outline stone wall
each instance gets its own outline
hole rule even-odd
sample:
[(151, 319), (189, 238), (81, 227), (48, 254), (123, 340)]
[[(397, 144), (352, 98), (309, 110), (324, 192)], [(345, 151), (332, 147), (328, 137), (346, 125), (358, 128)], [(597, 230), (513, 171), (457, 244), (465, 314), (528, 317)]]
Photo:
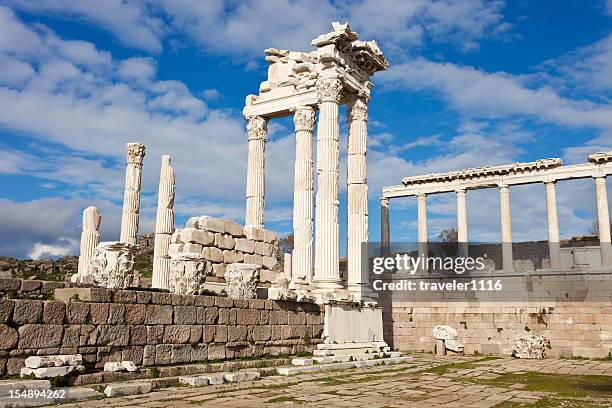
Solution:
[(87, 368), (102, 367), (106, 361), (132, 360), (138, 365), (146, 366), (196, 362), (254, 356), (292, 354), (303, 351), (311, 351), (316, 343), (320, 342), (323, 330), (323, 310), (315, 304), (261, 300), (234, 300), (224, 297), (180, 295), (149, 291), (121, 290), (114, 291), (101, 288), (66, 288), (56, 290), (55, 300), (45, 301), (25, 299), (0, 299), (0, 374), (17, 374), (29, 355), (71, 354), (81, 353)]
[(185, 228), (176, 229), (171, 239), (169, 254), (173, 261), (180, 259), (184, 262), (197, 262), (203, 264), (207, 282), (225, 283), (224, 277), (226, 266), (233, 263), (245, 263), (261, 265), (260, 281), (264, 287), (275, 281), (280, 269), (278, 262), (278, 255), (279, 251), (277, 235), (274, 231), (242, 226), (230, 220), (201, 216), (188, 219)]
[(71, 286), (69, 282), (45, 281), (30, 279), (8, 278), (10, 279), (0, 279), (0, 298), (48, 299), (53, 298), (55, 289)]
[(432, 334), (433, 327), (437, 325), (449, 325), (457, 329), (459, 339), (466, 341), (466, 354), (474, 353), (511, 355), (514, 337), (523, 334), (543, 335), (550, 340), (549, 356), (607, 358), (612, 350), (612, 275), (608, 273), (541, 273), (527, 275), (517, 274), (503, 280), (507, 292), (483, 299), (476, 293), (463, 293), (449, 299), (403, 295), (394, 297), (382, 296), (384, 331), (385, 340), (394, 348), (404, 351), (433, 351), (435, 341)]

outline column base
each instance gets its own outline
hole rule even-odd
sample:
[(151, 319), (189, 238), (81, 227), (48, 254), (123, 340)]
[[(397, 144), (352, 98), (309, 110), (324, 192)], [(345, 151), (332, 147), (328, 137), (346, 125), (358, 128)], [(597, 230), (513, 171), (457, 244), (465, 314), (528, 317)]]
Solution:
[(366, 302), (377, 302), (378, 294), (369, 288), (365, 282), (360, 284), (349, 284), (347, 288), (348, 293), (352, 297), (354, 301), (361, 302), (361, 301)]
[(339, 290), (344, 289), (340, 282), (342, 281), (338, 279), (322, 280), (318, 280), (318, 279), (314, 281), (314, 288), (315, 286), (314, 292), (316, 293), (329, 292), (333, 292)]

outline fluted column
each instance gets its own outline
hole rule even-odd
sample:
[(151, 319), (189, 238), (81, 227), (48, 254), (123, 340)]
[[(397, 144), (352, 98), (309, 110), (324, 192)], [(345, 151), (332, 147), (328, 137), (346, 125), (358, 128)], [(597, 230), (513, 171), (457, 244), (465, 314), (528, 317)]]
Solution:
[(316, 85), (319, 98), (319, 120), (317, 130), (317, 172), (318, 178), (316, 198), (316, 211), (315, 266), (314, 281), (317, 288), (323, 292), (341, 288), (339, 268), (339, 127), (338, 120), (339, 102), (343, 85), (338, 78), (320, 78)]
[(513, 270), (512, 238), (510, 209), (509, 188), (505, 185), (499, 185), (500, 193), (501, 234), (502, 242), (503, 270)]
[(245, 222), (246, 226), (258, 228), (263, 228), (264, 214), (265, 184), (265, 149), (267, 134), (267, 120), (259, 116), (252, 116), (247, 118), (248, 146), (247, 173), (246, 200), (246, 213)]
[(467, 217), (466, 194), (466, 189), (457, 189), (456, 192), (457, 216), (457, 236), (459, 247), (459, 255), (464, 257), (468, 255), (468, 242)]
[(597, 205), (598, 225), (602, 267), (608, 267), (612, 266), (612, 251), (611, 242), (610, 223), (606, 185), (606, 179), (605, 175), (600, 177), (595, 177), (596, 195)]
[[(427, 222), (426, 199), (426, 194), (420, 193), (417, 196), (417, 215), (418, 249), (418, 255), (421, 257), (427, 256), (428, 252), (428, 239)], [(421, 266), (421, 271), (424, 271), (426, 269), (424, 265)]]
[(132, 245), (136, 245), (137, 241), (136, 239), (139, 223), (140, 195), (142, 169), (142, 165), (145, 154), (145, 146), (140, 143), (127, 143), (126, 148), (127, 164), (126, 171), (124, 197), (122, 216), (120, 242)]
[(174, 218), (173, 205), (175, 197), (175, 174), (171, 164), (171, 157), (164, 154), (161, 158), (161, 168), (158, 195), (158, 204), (156, 218), (155, 236), (153, 266), (152, 283), (153, 288), (169, 289), (169, 280), (170, 260), (168, 252), (170, 244), (171, 237), (174, 230)]
[(368, 280), (366, 267), (367, 257), (362, 248), (362, 244), (368, 241), (368, 196), (366, 156), (367, 148), (367, 98), (353, 96), (347, 99), (347, 113), (348, 135), (347, 160), (347, 279), (348, 289), (360, 295)]
[(78, 275), (83, 276), (88, 275), (89, 267), (89, 262), (93, 255), (94, 250), (100, 241), (100, 236), (99, 229), (101, 218), (98, 208), (91, 206), (83, 211), (82, 231), (80, 245), (80, 252), (78, 266)]
[(294, 247), (291, 258), (292, 262), (291, 275), (293, 284), (305, 284), (312, 281), (313, 253), (314, 192), (313, 134), (315, 122), (315, 112), (313, 108), (308, 106), (303, 106), (296, 109), (294, 115), (294, 121), (296, 140), (296, 147), (294, 181), (293, 227), (294, 235)]
[(556, 182), (552, 181), (545, 183), (548, 232), (549, 248), (549, 255), (552, 268), (561, 268), (560, 252), (558, 218), (556, 196)]
[(389, 198), (384, 197), (380, 199), (381, 221), (381, 245), (384, 247), (388, 246), (390, 242), (390, 225), (389, 202)]

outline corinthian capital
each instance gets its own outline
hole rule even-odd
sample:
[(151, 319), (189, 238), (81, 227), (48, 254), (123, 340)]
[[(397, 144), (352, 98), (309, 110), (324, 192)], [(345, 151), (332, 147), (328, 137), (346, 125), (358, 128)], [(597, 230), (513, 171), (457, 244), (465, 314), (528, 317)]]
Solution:
[(368, 107), (368, 98), (364, 97), (359, 97), (353, 94), (346, 97), (347, 105), (347, 112), (349, 120), (362, 120), (367, 121)]
[(265, 139), (267, 134), (267, 120), (260, 116), (250, 116), (246, 118), (247, 120), (247, 126), (248, 140)]
[(126, 151), (127, 161), (129, 163), (142, 164), (145, 153), (145, 146), (140, 143), (127, 143), (125, 151)]
[(339, 103), (343, 86), (341, 81), (337, 78), (321, 78), (316, 82), (316, 87), (318, 95), (319, 102), (334, 102)]
[(315, 112), (313, 108), (309, 106), (301, 106), (296, 108), (293, 119), (295, 128), (295, 131), (313, 131), (315, 123)]

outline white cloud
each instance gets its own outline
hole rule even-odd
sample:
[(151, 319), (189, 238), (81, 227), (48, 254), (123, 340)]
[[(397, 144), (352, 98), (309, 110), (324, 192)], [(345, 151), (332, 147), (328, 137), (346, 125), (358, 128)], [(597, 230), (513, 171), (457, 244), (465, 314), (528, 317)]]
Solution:
[(156, 62), (152, 58), (134, 57), (121, 61), (118, 68), (119, 75), (125, 79), (147, 82), (155, 77), (156, 73)]
[(55, 258), (67, 255), (78, 253), (78, 241), (73, 239), (69, 239), (65, 238), (67, 239), (62, 239), (60, 243), (56, 245), (52, 245), (39, 243), (36, 243), (32, 249), (28, 253), (28, 257), (32, 259), (51, 258)]

